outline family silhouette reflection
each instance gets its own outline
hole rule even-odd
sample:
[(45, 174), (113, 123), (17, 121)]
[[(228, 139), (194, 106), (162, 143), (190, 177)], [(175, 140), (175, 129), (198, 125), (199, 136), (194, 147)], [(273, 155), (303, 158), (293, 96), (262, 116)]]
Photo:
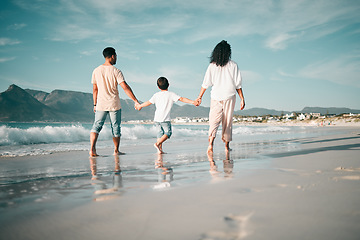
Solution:
[(173, 169), (170, 167), (165, 167), (164, 165), (163, 158), (163, 154), (157, 154), (157, 158), (155, 161), (155, 169), (159, 170), (158, 171), (158, 184), (153, 187), (155, 189), (160, 189), (167, 188), (171, 186), (170, 183), (171, 182), (173, 181)]
[[(234, 165), (233, 161), (230, 157), (230, 151), (225, 151), (225, 159), (223, 160), (223, 164), (224, 178), (232, 178), (233, 176), (233, 169)], [(208, 151), (207, 154), (210, 166), (210, 170), (209, 171), (213, 178), (219, 178), (221, 172), (219, 171), (215, 161), (213, 151)]]
[(94, 157), (90, 157), (90, 167), (92, 175), (91, 182), (95, 189), (94, 193), (95, 197), (94, 196), (94, 201), (102, 201), (119, 197), (121, 194), (120, 189), (123, 187), (122, 182), (122, 178), (120, 166), (120, 160), (119, 155), (114, 155), (114, 172), (112, 175), (112, 187), (108, 187), (106, 180), (107, 177), (101, 175), (98, 175), (97, 168), (97, 159)]

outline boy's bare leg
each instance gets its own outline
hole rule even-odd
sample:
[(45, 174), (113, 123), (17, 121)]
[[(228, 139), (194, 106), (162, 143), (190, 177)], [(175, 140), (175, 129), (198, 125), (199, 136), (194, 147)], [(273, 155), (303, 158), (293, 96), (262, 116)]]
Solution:
[(162, 153), (160, 154), (164, 153), (162, 150), (162, 143), (166, 141), (168, 138), (169, 137), (165, 134), (160, 138), (159, 138), (155, 144), (154, 143), (154, 147), (158, 150), (158, 153)]
[(92, 132), (90, 134), (90, 142), (91, 146), (89, 154), (91, 157), (95, 157), (99, 155), (96, 152), (96, 144), (98, 136), (98, 133)]
[(208, 153), (213, 152), (213, 146), (215, 138), (215, 137), (210, 136), (209, 139), (209, 145), (207, 151)]
[(124, 153), (120, 152), (119, 149), (120, 141), (120, 137), (113, 137), (114, 149), (114, 155), (124, 155)]

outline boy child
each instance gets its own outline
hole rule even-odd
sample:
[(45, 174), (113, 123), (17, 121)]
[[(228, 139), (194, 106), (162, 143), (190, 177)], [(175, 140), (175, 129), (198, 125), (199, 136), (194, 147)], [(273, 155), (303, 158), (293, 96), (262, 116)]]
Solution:
[(197, 102), (183, 97), (181, 97), (176, 94), (172, 92), (168, 91), (169, 84), (168, 80), (164, 77), (160, 77), (157, 81), (157, 85), (161, 91), (154, 94), (149, 101), (143, 103), (136, 108), (140, 111), (144, 107), (146, 107), (152, 104), (155, 104), (156, 108), (154, 119), (155, 124), (159, 131), (157, 137), (157, 142), (153, 145), (157, 150), (159, 154), (163, 154), (162, 145), (167, 139), (171, 137), (172, 134), (170, 112), (174, 102), (180, 101), (185, 103), (192, 104), (198, 106)]

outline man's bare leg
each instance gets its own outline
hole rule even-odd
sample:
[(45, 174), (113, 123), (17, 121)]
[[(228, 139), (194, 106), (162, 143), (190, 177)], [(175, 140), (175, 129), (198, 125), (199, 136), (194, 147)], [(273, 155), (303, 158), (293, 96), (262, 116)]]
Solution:
[(215, 138), (215, 137), (210, 136), (209, 139), (209, 145), (207, 151), (208, 153), (213, 152), (213, 146)]
[(123, 155), (126, 154), (119, 151), (120, 141), (120, 137), (113, 137), (114, 149), (114, 155)]
[(165, 142), (168, 138), (168, 137), (165, 133), (161, 138), (157, 139), (157, 141), (154, 145), (154, 146), (158, 151), (158, 153), (162, 154), (164, 153), (162, 149), (162, 145), (164, 141)]
[(98, 133), (92, 132), (90, 134), (90, 142), (91, 146), (89, 154), (91, 157), (95, 157), (99, 155), (96, 152), (96, 144), (98, 137)]

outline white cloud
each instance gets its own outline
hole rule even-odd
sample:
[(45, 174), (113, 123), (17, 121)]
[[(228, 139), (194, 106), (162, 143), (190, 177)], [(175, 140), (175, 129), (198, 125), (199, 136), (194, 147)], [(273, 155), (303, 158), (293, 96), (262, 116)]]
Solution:
[[(222, 11), (218, 11), (205, 5), (202, 10), (199, 6), (199, 16), (193, 16), (198, 24), (192, 36), (187, 38), (187, 41), (194, 42), (216, 37), (245, 36), (257, 35), (265, 38), (264, 42), (265, 46), (271, 49), (280, 50), (286, 49), (289, 45), (298, 41), (311, 41), (329, 35), (342, 29), (354, 23), (360, 23), (359, 13), (360, 5), (349, 1), (327, 1), (323, 0), (313, 1), (308, 0), (298, 1), (265, 1), (249, 1), (227, 6), (225, 3)], [(220, 14), (218, 12), (222, 13), (219, 18), (214, 19), (212, 16)]]
[[(323, 37), (340, 30), (352, 23), (360, 23), (358, 13), (360, 9), (360, 5), (350, 1), (304, 0), (290, 1), (286, 0), (272, 1), (265, 0), (249, 1), (223, 1), (209, 0), (205, 1), (159, 0), (150, 1), (146, 0), (134, 0), (130, 1), (116, 0), (101, 1), (95, 0), (76, 1), (72, 0), (51, 1), (35, 0), (30, 3), (23, 0), (14, 0), (18, 6), (35, 12), (53, 20), (48, 23), (53, 25), (54, 32), (49, 31), (50, 39), (58, 41), (78, 41), (88, 39), (99, 41), (103, 38), (108, 38), (114, 43), (118, 43), (122, 39), (128, 41), (139, 38), (147, 39), (148, 43), (155, 43), (168, 36), (172, 36), (171, 41), (175, 40), (187, 43), (193, 43), (214, 38), (225, 38), (233, 36), (244, 36), (255, 35), (264, 37), (264, 45), (268, 48), (276, 50), (283, 50), (296, 41), (309, 41)], [(108, 36), (109, 32), (113, 36)]]
[(251, 83), (253, 82), (257, 82), (263, 79), (262, 75), (261, 75), (258, 73), (251, 71), (246, 70), (242, 70), (241, 72), (243, 84), (244, 82), (245, 84), (249, 82)]
[(287, 77), (295, 77), (295, 75), (287, 73), (282, 70), (278, 70), (277, 72), (280, 76)]
[(357, 87), (360, 87), (360, 56), (343, 56), (338, 58), (326, 61), (322, 61), (311, 64), (307, 66), (300, 71), (300, 76), (308, 78), (325, 80), (339, 84)]
[(296, 35), (291, 35), (287, 33), (284, 33), (268, 38), (266, 42), (266, 46), (271, 49), (276, 50), (282, 50), (286, 48), (290, 40), (296, 38)]
[(0, 63), (11, 61), (15, 60), (17, 58), (13, 57), (9, 57), (11, 58), (0, 58)]
[(4, 38), (0, 38), (0, 46), (14, 45), (22, 43), (20, 41), (16, 39)]
[(149, 39), (146, 39), (146, 42), (150, 44), (169, 44), (169, 42), (162, 39), (158, 39), (153, 38)]
[(53, 34), (53, 35), (50, 39), (54, 41), (72, 41), (76, 42), (82, 40), (95, 37), (96, 36), (101, 36), (105, 34), (103, 33), (98, 30), (92, 29), (88, 29), (75, 24), (68, 24), (66, 25), (60, 26)]
[(27, 26), (27, 24), (23, 23), (17, 24), (19, 23), (14, 23), (16, 24), (13, 24), (7, 27), (7, 30), (19, 30)]
[(152, 75), (144, 73), (132, 71), (126, 71), (126, 74), (124, 73), (126, 81), (138, 83), (149, 84), (156, 84), (155, 80), (157, 79), (155, 75)]

